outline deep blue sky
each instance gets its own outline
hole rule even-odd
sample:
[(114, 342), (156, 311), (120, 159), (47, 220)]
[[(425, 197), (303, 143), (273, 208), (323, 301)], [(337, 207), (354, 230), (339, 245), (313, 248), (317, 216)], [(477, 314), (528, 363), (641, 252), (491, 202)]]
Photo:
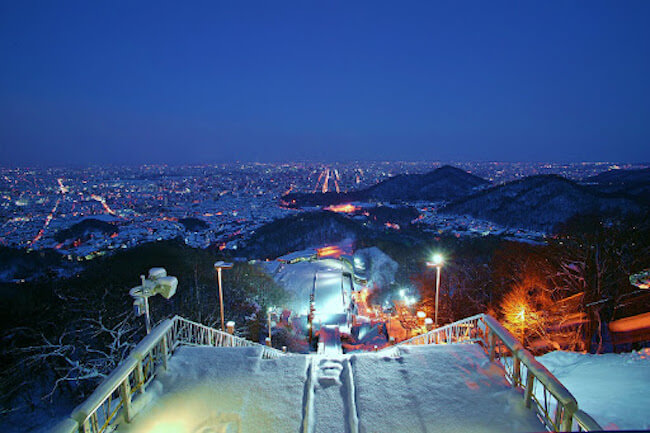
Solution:
[(584, 160), (650, 161), (650, 1), (439, 2), (354, 2), (216, 1), (194, 2), (189, 6), (165, 2), (113, 1), (1, 1), (0, 17), (0, 165), (21, 164), (188, 162), (232, 160), (287, 160), (416, 159), (573, 161)]

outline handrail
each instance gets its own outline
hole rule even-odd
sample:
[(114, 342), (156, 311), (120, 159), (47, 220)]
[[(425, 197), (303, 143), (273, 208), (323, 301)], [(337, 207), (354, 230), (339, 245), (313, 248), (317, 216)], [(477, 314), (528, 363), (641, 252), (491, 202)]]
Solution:
[(286, 354), (280, 350), (257, 343), (251, 341), (207, 326), (178, 316), (173, 317), (174, 325), (174, 333), (177, 337), (177, 344), (226, 347), (261, 347), (262, 351), (262, 357), (265, 359), (277, 358)]
[(576, 425), (577, 429), (572, 431), (597, 431), (603, 429), (592, 417), (582, 410), (578, 409), (574, 414), (574, 425)]
[(401, 342), (395, 345), (410, 345), (433, 344), (468, 343), (473, 343), (478, 341), (477, 337), (472, 335), (468, 331), (476, 327), (477, 322), (485, 315), (479, 314), (461, 320), (432, 330), (424, 334), (422, 334)]
[(167, 368), (168, 360), (179, 345), (230, 347), (260, 347), (263, 359), (277, 358), (286, 354), (282, 351), (253, 342), (180, 317), (176, 316), (160, 323), (133, 349), (129, 355), (95, 390), (86, 400), (74, 409), (69, 418), (62, 420), (52, 431), (56, 433), (103, 433), (123, 420), (129, 422), (135, 414), (131, 399), (138, 393), (142, 393), (148, 385), (156, 376), (159, 368)]
[[(525, 407), (530, 407), (533, 401), (538, 416), (548, 429), (555, 431), (571, 431), (575, 424), (577, 431), (591, 431), (602, 430), (598, 423), (584, 411), (579, 410), (577, 401), (567, 388), (530, 353), (509, 331), (494, 318), (486, 314), (480, 314), (433, 330), (399, 343), (395, 345), (442, 344), (477, 342), (486, 350), (491, 361), (497, 361), (503, 366), (506, 376), (513, 387), (523, 391)], [(535, 392), (535, 388), (538, 383), (542, 388), (539, 392)]]

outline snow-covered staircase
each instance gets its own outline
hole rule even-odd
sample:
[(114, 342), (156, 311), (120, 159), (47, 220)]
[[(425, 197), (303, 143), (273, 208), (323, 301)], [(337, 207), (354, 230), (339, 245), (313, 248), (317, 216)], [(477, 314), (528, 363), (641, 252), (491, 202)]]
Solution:
[(580, 410), (573, 396), (517, 342), (512, 335), (490, 316), (479, 315), (440, 328), (379, 352), (341, 354), (340, 336), (335, 328), (324, 330), (320, 354), (286, 356), (280, 352), (180, 318), (159, 325), (73, 415), (58, 427), (57, 433), (118, 431), (124, 433), (145, 433), (163, 431), (194, 433), (199, 431), (250, 432), (264, 431), (313, 433), (328, 432), (441, 432), (476, 431), (513, 432), (549, 429), (564, 430), (600, 430), (598, 424)]
[(305, 389), (305, 399), (307, 403), (303, 423), (303, 433), (327, 433), (331, 432), (352, 433), (359, 433), (354, 383), (349, 357), (342, 356), (337, 358), (316, 355), (312, 356), (308, 373), (309, 377)]

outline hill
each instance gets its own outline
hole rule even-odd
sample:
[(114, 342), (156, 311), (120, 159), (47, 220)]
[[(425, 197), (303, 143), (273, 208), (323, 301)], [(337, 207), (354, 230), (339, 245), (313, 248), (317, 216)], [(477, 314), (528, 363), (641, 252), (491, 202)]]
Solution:
[(390, 202), (417, 201), (448, 201), (457, 199), (468, 195), (477, 187), (490, 184), (486, 180), (457, 168), (450, 166), (444, 166), (425, 174), (405, 174), (392, 177), (368, 188), (347, 193), (336, 193), (314, 194), (295, 193), (285, 196), (283, 200), (289, 205), (296, 206), (323, 206), (355, 201)]
[(274, 221), (261, 227), (248, 239), (243, 249), (244, 254), (250, 257), (265, 258), (275, 258), (288, 252), (300, 250), (317, 245), (325, 245), (356, 238), (361, 232), (367, 230), (349, 218), (332, 212), (311, 212), (288, 217)]
[(636, 199), (645, 204), (650, 204), (650, 168), (645, 169), (631, 170), (610, 170), (588, 178), (584, 178), (584, 182), (589, 184), (599, 191), (609, 193), (625, 194)]
[(622, 215), (640, 211), (640, 206), (628, 198), (602, 193), (557, 175), (539, 175), (529, 177), (486, 190), (452, 203), (442, 209), (442, 213), (455, 214), (467, 214), (474, 217), (492, 221), (508, 227), (517, 227), (548, 231), (553, 231), (557, 224), (564, 222), (573, 216), (581, 214)]
[(447, 201), (457, 199), (471, 193), (474, 188), (488, 184), (488, 181), (457, 168), (450, 166), (444, 166), (425, 174), (399, 175), (386, 180), (365, 190), (365, 196), (380, 201), (421, 200), (436, 201)]
[(120, 231), (116, 225), (94, 218), (86, 218), (66, 229), (60, 230), (53, 236), (57, 242), (64, 242), (67, 240), (77, 239), (90, 237), (93, 233), (99, 233), (104, 235), (108, 235)]
[(177, 221), (184, 226), (186, 230), (193, 232), (197, 232), (205, 230), (209, 228), (209, 224), (202, 220), (197, 218), (190, 217), (186, 218), (182, 218)]

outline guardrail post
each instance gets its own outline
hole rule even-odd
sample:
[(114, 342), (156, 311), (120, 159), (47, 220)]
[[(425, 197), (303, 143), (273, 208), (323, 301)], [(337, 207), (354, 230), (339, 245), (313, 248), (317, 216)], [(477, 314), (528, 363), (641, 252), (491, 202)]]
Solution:
[(126, 422), (131, 422), (133, 415), (132, 411), (131, 398), (131, 390), (128, 375), (122, 382), (119, 389), (121, 401), (122, 401), (122, 406), (124, 410)]
[(494, 332), (490, 332), (488, 333), (489, 337), (488, 339), (489, 341), (489, 354), (490, 360), (492, 363), (495, 359), (496, 347), (496, 340)]
[(524, 400), (526, 408), (530, 408), (531, 404), (533, 390), (534, 380), (534, 376), (531, 370), (529, 369), (527, 373), (525, 393), (524, 394)]
[(135, 377), (139, 388), (139, 392), (142, 394), (145, 392), (144, 385), (145, 380), (144, 375), (142, 360), (140, 359), (139, 359), (136, 366), (135, 373)]
[[(569, 432), (572, 431), (572, 425), (573, 413), (571, 413), (568, 409), (567, 411), (567, 407), (564, 407), (561, 425), (560, 428), (561, 431)], [(559, 410), (559, 405), (558, 408)], [(557, 421), (556, 424), (557, 426)]]
[(521, 383), (521, 374), (520, 359), (515, 355), (517, 354), (513, 353), (513, 386), (516, 387)]
[(164, 335), (162, 339), (162, 350), (163, 366), (166, 371), (168, 367), (168, 352), (167, 335)]

